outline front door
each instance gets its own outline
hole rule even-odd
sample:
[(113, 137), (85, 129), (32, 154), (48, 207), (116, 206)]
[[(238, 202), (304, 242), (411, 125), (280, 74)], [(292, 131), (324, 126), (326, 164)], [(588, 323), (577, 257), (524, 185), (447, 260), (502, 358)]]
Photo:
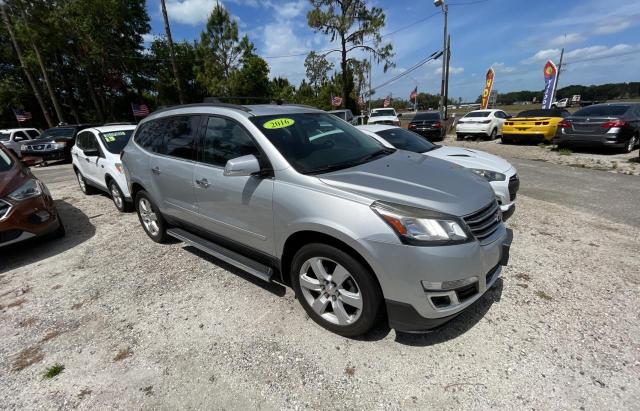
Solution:
[(100, 147), (93, 132), (88, 130), (81, 132), (78, 136), (78, 138), (81, 142), (79, 149), (76, 149), (78, 164), (80, 170), (85, 179), (92, 183), (92, 185), (97, 185), (101, 187), (105, 187), (105, 183), (98, 172), (98, 164), (101, 159), (101, 155), (95, 156), (89, 156), (85, 154), (84, 150), (93, 150), (97, 149), (100, 154)]
[(239, 243), (270, 255), (274, 255), (273, 234), (273, 181), (272, 177), (250, 176), (223, 176), (224, 166), (228, 160), (250, 154), (256, 155), (263, 163), (267, 161), (248, 131), (233, 119), (212, 116), (207, 119), (205, 130), (202, 137), (194, 174), (194, 184), (199, 213), (201, 217), (201, 226), (211, 233)]

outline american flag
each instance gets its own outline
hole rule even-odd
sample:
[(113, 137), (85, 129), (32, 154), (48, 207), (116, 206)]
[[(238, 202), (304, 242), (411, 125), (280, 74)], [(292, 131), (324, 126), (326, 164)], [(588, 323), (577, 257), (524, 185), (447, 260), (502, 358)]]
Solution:
[(16, 118), (18, 122), (23, 122), (27, 120), (32, 119), (32, 115), (31, 112), (28, 112), (21, 109), (14, 109), (13, 111)]
[(385, 99), (383, 103), (383, 107), (389, 107), (389, 106), (391, 102), (391, 97), (389, 94)]
[(132, 103), (131, 105), (134, 117), (145, 117), (149, 115), (149, 109), (146, 104), (141, 104), (137, 105)]
[(332, 99), (331, 104), (336, 107), (340, 106), (342, 103), (342, 97), (338, 96), (333, 96)]
[(417, 85), (412, 91), (409, 96), (410, 100), (412, 100), (416, 99), (417, 95)]

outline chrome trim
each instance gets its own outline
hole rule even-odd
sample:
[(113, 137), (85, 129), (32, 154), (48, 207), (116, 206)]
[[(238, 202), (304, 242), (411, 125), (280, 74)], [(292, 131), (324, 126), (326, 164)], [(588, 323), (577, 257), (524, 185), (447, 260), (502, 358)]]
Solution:
[[(13, 206), (12, 204), (4, 200), (0, 199), (1, 204), (2, 203), (4, 203), (8, 206), (5, 211), (1, 216), (0, 214), (0, 221), (4, 220), (12, 210)], [(1, 209), (0, 207), (0, 211), (1, 213)]]

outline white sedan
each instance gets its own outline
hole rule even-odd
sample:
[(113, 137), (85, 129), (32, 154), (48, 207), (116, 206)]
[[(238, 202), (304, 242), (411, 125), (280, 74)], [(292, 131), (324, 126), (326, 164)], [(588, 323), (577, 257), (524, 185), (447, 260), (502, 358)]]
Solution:
[(511, 117), (502, 110), (489, 109), (491, 110), (476, 110), (468, 113), (457, 121), (456, 128), (456, 132), (457, 140), (462, 140), (466, 135), (479, 136), (492, 140), (496, 139), (498, 135), (502, 135), (502, 127), (506, 119)]
[(375, 138), (385, 146), (419, 153), (449, 161), (464, 167), (486, 178), (492, 186), (501, 209), (507, 218), (513, 213), (517, 192), (519, 188), (519, 181), (515, 167), (505, 160), (497, 156), (481, 151), (458, 147), (452, 147), (436, 145), (415, 133), (399, 127), (384, 125), (363, 125), (358, 128)]
[(96, 189), (107, 192), (111, 195), (115, 205), (119, 211), (128, 211), (131, 207), (131, 199), (119, 154), (126, 145), (135, 129), (135, 125), (115, 125), (84, 129), (77, 135), (76, 142), (71, 151), (73, 167), (81, 190), (86, 194), (92, 194)]

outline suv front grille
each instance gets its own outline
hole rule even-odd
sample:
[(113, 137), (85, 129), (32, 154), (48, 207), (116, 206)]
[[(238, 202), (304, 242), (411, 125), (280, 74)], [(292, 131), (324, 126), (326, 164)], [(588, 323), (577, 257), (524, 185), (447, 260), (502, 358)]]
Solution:
[(480, 210), (474, 213), (464, 217), (464, 219), (471, 231), (478, 240), (482, 240), (487, 238), (490, 236), (499, 228), (502, 218), (498, 202), (494, 201)]
[(8, 214), (11, 209), (11, 204), (3, 200), (0, 200), (0, 220), (4, 219)]
[(510, 200), (513, 201), (516, 199), (517, 192), (519, 189), (520, 182), (517, 174), (513, 175), (509, 180), (508, 188), (510, 196)]

